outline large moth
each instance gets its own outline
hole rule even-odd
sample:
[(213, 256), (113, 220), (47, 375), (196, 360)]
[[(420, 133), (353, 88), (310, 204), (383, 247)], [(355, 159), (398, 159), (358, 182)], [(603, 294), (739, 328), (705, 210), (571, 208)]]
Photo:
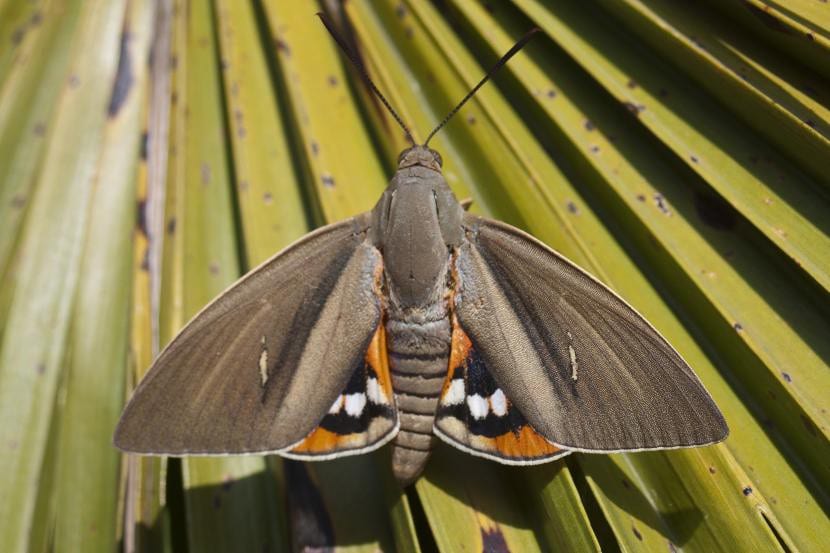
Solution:
[[(600, 453), (699, 446), (723, 440), (728, 432), (723, 416), (688, 364), (640, 314), (596, 279), (532, 237), (504, 223), (469, 214), (462, 208), (442, 176), (442, 157), (426, 144), (402, 151), (396, 172), (374, 210), (312, 232), (247, 274), (196, 315), (158, 357), (124, 411), (115, 434), (115, 445), (128, 452), (176, 456), (274, 453), (294, 459), (321, 460), (368, 452), (392, 441), (392, 471), (403, 486), (421, 474), (436, 437), (468, 453), (512, 465), (543, 463), (575, 451)], [(529, 39), (531, 32), (512, 48), (431, 134), (431, 138), (474, 92)], [(409, 136), (409, 131), (337, 35), (332, 34)]]

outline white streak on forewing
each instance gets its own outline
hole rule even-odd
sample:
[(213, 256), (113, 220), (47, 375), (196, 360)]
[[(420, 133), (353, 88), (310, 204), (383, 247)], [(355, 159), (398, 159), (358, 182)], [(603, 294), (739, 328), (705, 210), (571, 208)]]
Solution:
[(389, 401), (384, 391), (376, 378), (369, 378), (367, 382), (367, 395), (370, 402), (379, 405), (385, 405), (389, 403)]
[(568, 347), (569, 352), (572, 371), (572, 380), (576, 381), (578, 377), (578, 365), (574, 348), (570, 344)]
[(507, 400), (505, 395), (501, 389), (498, 389), (489, 397), (490, 407), (495, 415), (500, 417), (506, 415), (508, 409)]
[(342, 409), (343, 405), (344, 399), (343, 395), (339, 395), (327, 413), (334, 415), (338, 413)]
[(268, 379), (267, 366), (267, 350), (262, 350), (259, 360), (259, 368), (261, 380), (261, 385), (264, 387)]
[(464, 381), (461, 379), (453, 379), (442, 401), (446, 405), (455, 405), (463, 403), (465, 396)]
[(349, 394), (345, 396), (345, 410), (348, 415), (355, 417), (359, 417), (361, 414), (366, 404), (367, 400), (365, 393), (355, 393), (353, 394)]
[(489, 410), (489, 406), (487, 400), (478, 394), (476, 394), (467, 397), (467, 405), (472, 416), (476, 419), (482, 419), (486, 417)]

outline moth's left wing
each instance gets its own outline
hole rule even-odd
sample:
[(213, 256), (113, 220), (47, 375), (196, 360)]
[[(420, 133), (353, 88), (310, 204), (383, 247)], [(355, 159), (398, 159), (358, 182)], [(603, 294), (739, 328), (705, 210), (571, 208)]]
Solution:
[[(382, 322), (379, 282), (383, 264), (380, 252), (366, 241), (367, 224), (365, 215), (324, 227), (300, 239), (241, 279), (200, 312), (163, 351), (136, 390), (123, 413), (114, 437), (116, 447), (135, 453), (175, 455), (209, 455), (280, 452), (302, 446), (326, 416), (335, 401), (346, 392), (356, 372), (362, 374), (369, 386), (364, 360)], [(375, 432), (323, 444), (328, 453), (358, 451), (394, 432), (396, 422), (388, 417), (383, 420), (387, 434)], [(350, 412), (359, 414), (352, 399)]]
[(466, 238), (456, 258), (455, 314), (500, 388), (539, 434), (563, 448), (581, 451), (615, 451), (685, 447), (713, 443), (724, 439), (728, 432), (723, 416), (690, 367), (644, 318), (601, 283), (532, 237), (506, 224), (469, 215), (465, 216)]

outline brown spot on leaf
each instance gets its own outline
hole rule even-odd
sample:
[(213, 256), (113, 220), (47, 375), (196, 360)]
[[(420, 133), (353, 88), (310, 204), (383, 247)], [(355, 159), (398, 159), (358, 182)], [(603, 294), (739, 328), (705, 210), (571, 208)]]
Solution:
[(319, 147), (318, 143), (315, 142), (317, 141), (312, 141), (310, 145), (312, 155), (317, 156), (319, 152)]
[(629, 112), (638, 117), (642, 107), (643, 106), (639, 106), (631, 102), (627, 101), (623, 103), (623, 104)]
[(332, 176), (328, 174), (324, 174), (322, 177), (322, 184), (326, 187), (331, 188), (335, 186), (335, 182), (333, 176)]
[(209, 270), (210, 274), (214, 276), (218, 275), (220, 271), (220, 267), (218, 263), (214, 261), (212, 261), (209, 265)]
[(709, 473), (712, 474), (716, 474), (717, 470), (713, 466), (709, 466), (708, 469)]
[(741, 323), (737, 322), (736, 321), (733, 325), (734, 330), (738, 332), (741, 332), (743, 329), (743, 327)]
[(288, 56), (292, 55), (291, 54), (291, 50), (289, 46), (286, 42), (279, 38), (274, 41), (277, 50)]
[(637, 84), (633, 79), (629, 79), (626, 85), (629, 89), (633, 89), (637, 88), (638, 85)]
[(34, 125), (33, 130), (33, 134), (38, 137), (41, 137), (45, 135), (46, 129), (46, 125), (42, 122), (38, 122)]
[(337, 77), (333, 75), (329, 75), (327, 78), (327, 82), (329, 86), (334, 87), (338, 86), (338, 81)]
[(577, 214), (579, 213), (579, 209), (577, 205), (572, 201), (568, 201), (566, 205), (566, 206), (568, 210), (571, 214)]
[(555, 98), (557, 94), (556, 93), (553, 89), (549, 89), (546, 94), (549, 99), (551, 99)]
[(12, 208), (16, 210), (22, 209), (26, 204), (26, 196), (22, 194), (15, 194), (12, 198), (10, 203)]
[(781, 373), (782, 377), (787, 383), (791, 383), (792, 382), (792, 378), (790, 374), (782, 371)]
[(176, 219), (175, 217), (171, 217), (168, 221), (166, 229), (167, 233), (171, 235), (175, 233), (176, 227)]
[(635, 526), (632, 525), (632, 531), (634, 535), (639, 541), (643, 541), (643, 537), (642, 535)]
[(586, 119), (584, 122), (584, 126), (585, 130), (589, 131), (589, 132), (594, 130), (595, 126), (591, 120)]
[(270, 205), (273, 201), (273, 197), (271, 193), (266, 191), (263, 195), (263, 200), (266, 205)]
[(663, 195), (659, 193), (655, 193), (653, 197), (655, 204), (660, 211), (665, 215), (670, 216), (671, 212), (665, 199)]
[(751, 487), (747, 486), (742, 489), (742, 492), (744, 496), (748, 496), (752, 494), (753, 493), (753, 489)]
[(41, 362), (36, 365), (36, 373), (39, 375), (44, 375), (46, 371), (46, 367), (45, 363)]

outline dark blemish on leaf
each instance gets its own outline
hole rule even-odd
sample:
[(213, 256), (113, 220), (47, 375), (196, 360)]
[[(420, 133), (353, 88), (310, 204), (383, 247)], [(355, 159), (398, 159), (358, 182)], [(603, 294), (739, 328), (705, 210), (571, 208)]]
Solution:
[(476, 119), (473, 115), (469, 115), (467, 118), (467, 120), (468, 124), (473, 125), (476, 123)]
[(632, 525), (632, 530), (635, 536), (639, 541), (643, 541), (643, 538), (641, 534), (634, 525), (633, 527)]
[(136, 224), (139, 231), (142, 234), (146, 237), (149, 237), (147, 222), (146, 203), (146, 198), (137, 201), (136, 208)]
[(660, 211), (665, 215), (670, 216), (671, 212), (663, 195), (659, 193), (655, 193), (653, 197), (655, 204)]
[(230, 62), (225, 58), (220, 59), (220, 68), (222, 71), (226, 71), (230, 66)]
[(738, 222), (738, 216), (733, 207), (717, 194), (706, 192), (696, 192), (694, 196), (694, 204), (696, 212), (703, 223), (717, 230), (726, 231), (734, 229)]
[(743, 327), (741, 323), (737, 322), (733, 324), (733, 327), (735, 331), (740, 332), (743, 330)]
[(176, 69), (178, 66), (178, 57), (176, 54), (172, 54), (169, 61), (170, 69)]
[(591, 120), (585, 120), (584, 124), (584, 128), (589, 132), (594, 130), (595, 126)]
[(579, 209), (577, 205), (572, 201), (568, 201), (566, 205), (566, 206), (568, 210), (571, 214), (577, 214), (579, 213)]
[(814, 129), (816, 128), (816, 122), (810, 119), (807, 119), (803, 121), (806, 125)]
[(555, 98), (557, 94), (556, 93), (553, 89), (549, 89), (546, 94), (549, 99), (551, 99)]
[(266, 191), (263, 195), (263, 200), (266, 205), (270, 205), (273, 201), (273, 197), (271, 193)]
[(214, 261), (209, 264), (209, 271), (211, 275), (215, 276), (219, 274), (220, 270), (220, 268), (217, 262)]
[(742, 492), (744, 496), (748, 496), (752, 494), (753, 493), (753, 489), (751, 487), (747, 486), (742, 489)]
[(201, 182), (205, 186), (209, 185), (211, 180), (211, 170), (209, 164), (206, 162), (202, 162), (200, 169)]
[(18, 27), (12, 32), (11, 37), (11, 41), (14, 46), (19, 45), (22, 41), (26, 31), (26, 27)]
[(312, 141), (310, 145), (312, 156), (317, 156), (319, 152), (319, 147), (318, 143), (315, 142), (317, 141)]
[(629, 80), (626, 85), (629, 89), (633, 89), (637, 88), (637, 83), (633, 80)]
[(35, 136), (40, 137), (44, 136), (46, 131), (46, 125), (42, 122), (38, 122), (34, 125), (33, 132)]
[(36, 365), (36, 374), (41, 375), (45, 374), (46, 370), (46, 365), (42, 362), (41, 362)]
[(414, 31), (412, 27), (408, 25), (404, 27), (404, 34), (406, 38), (410, 39), (414, 36)]
[(814, 37), (813, 33), (807, 31), (806, 36), (810, 41), (814, 41)]
[(646, 196), (643, 194), (638, 194), (636, 197), (638, 201), (643, 202), (647, 201), (646, 200)]
[(509, 553), (510, 551), (503, 534), (499, 528), (497, 527), (489, 529), (481, 528), (482, 544), (482, 553)]
[(405, 17), (406, 13), (406, 9), (404, 5), (402, 4), (397, 4), (395, 8), (395, 12), (397, 17), (401, 18)]
[(140, 151), (140, 158), (146, 161), (148, 157), (149, 140), (149, 136), (148, 132), (144, 131), (141, 136)]
[(791, 383), (792, 382), (792, 378), (790, 374), (786, 372), (781, 372), (782, 377), (787, 383)]
[(30, 19), (30, 23), (34, 28), (34, 26), (38, 26), (42, 21), (42, 13), (39, 11), (35, 11), (31, 17)]
[(667, 542), (670, 553), (677, 553), (678, 551), (677, 547), (674, 543), (669, 540)]
[(69, 76), (68, 81), (69, 86), (73, 89), (77, 88), (80, 84), (80, 78), (74, 73)]
[(599, 146), (595, 145), (594, 145), (590, 147), (590, 151), (593, 153), (598, 153), (600, 150)]
[(17, 194), (12, 197), (10, 204), (12, 208), (17, 210), (21, 209), (25, 206), (26, 202), (26, 196), (21, 194)]
[(171, 94), (171, 105), (176, 105), (178, 101), (178, 95), (177, 91), (173, 91)]
[(709, 473), (712, 474), (716, 474), (717, 470), (712, 466), (709, 466), (708, 469)]
[(291, 54), (291, 50), (289, 46), (286, 42), (278, 38), (274, 40), (277, 50), (282, 52), (289, 57)]
[(249, 187), (249, 183), (247, 179), (243, 179), (239, 181), (238, 186), (239, 190), (242, 192), (247, 192), (247, 191)]
[(236, 125), (238, 138), (243, 139), (246, 137), (247, 133), (246, 128), (244, 122), (244, 117), (243, 112), (239, 109), (234, 109), (234, 118)]
[(699, 161), (699, 160), (696, 156), (692, 155), (691, 154), (690, 159), (693, 163), (698, 163)]
[(630, 484), (626, 478), (623, 478), (621, 482), (622, 482), (623, 487), (627, 489), (631, 489), (631, 485)]
[(327, 78), (327, 83), (332, 87), (336, 87), (338, 84), (338, 79), (333, 75), (329, 75)]
[(627, 101), (623, 103), (623, 104), (629, 112), (636, 116), (638, 116), (641, 110), (642, 109), (635, 104)]
[(330, 175), (326, 174), (322, 176), (322, 184), (327, 187), (332, 188), (330, 187), (334, 187), (335, 183), (334, 178)]
[(802, 414), (800, 416), (801, 420), (808, 432), (814, 437), (818, 437), (819, 435), (817, 430), (815, 426), (806, 415)]
[(176, 229), (176, 219), (175, 217), (171, 217), (168, 221), (166, 230), (168, 234), (174, 234)]

